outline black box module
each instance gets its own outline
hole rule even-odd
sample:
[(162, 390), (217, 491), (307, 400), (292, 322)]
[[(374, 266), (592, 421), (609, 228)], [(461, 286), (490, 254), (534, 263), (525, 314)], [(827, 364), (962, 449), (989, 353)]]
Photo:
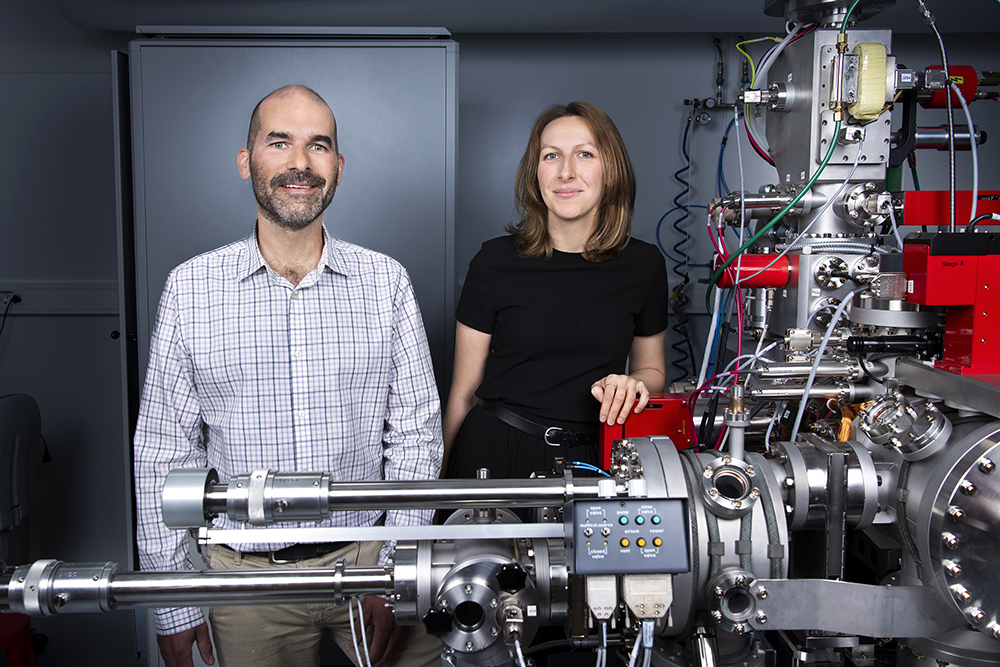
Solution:
[(689, 571), (689, 558), (686, 499), (615, 498), (574, 500), (566, 506), (565, 520), (567, 547), (572, 551), (571, 565), (573, 575), (681, 573)]

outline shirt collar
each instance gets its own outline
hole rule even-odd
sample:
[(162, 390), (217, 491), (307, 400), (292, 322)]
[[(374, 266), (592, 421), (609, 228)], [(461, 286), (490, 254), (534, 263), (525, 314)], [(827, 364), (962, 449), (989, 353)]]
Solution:
[[(323, 225), (324, 248), (317, 268), (326, 268), (334, 272), (347, 276), (351, 275), (350, 265), (344, 256), (344, 243), (330, 236)], [(236, 279), (240, 281), (267, 267), (266, 261), (261, 254), (256, 236), (256, 224), (245, 242), (245, 248), (239, 270)]]

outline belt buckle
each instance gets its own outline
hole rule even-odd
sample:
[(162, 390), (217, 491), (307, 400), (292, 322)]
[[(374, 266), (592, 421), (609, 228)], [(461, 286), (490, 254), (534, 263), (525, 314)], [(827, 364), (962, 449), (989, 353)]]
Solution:
[(559, 427), (552, 426), (547, 428), (544, 434), (543, 439), (546, 444), (550, 446), (556, 447), (561, 446), (561, 443), (550, 442), (550, 434), (555, 435), (564, 431), (565, 430)]

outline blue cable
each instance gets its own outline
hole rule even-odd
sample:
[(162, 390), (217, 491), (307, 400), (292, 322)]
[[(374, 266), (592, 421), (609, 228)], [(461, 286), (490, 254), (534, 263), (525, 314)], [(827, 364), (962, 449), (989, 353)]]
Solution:
[(577, 461), (570, 462), (571, 467), (590, 471), (599, 473), (607, 477), (612, 477), (609, 473), (591, 464), (585, 462)]
[(719, 198), (728, 195), (730, 191), (726, 182), (725, 178), (723, 162), (724, 153), (729, 133), (735, 123), (735, 118), (728, 124), (721, 141), (720, 148), (717, 175), (717, 183)]

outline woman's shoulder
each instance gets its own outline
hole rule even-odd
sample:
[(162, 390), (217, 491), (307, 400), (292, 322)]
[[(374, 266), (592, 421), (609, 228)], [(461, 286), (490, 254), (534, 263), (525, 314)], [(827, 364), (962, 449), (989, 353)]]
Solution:
[(633, 237), (621, 253), (621, 257), (626, 257), (631, 261), (649, 262), (651, 264), (666, 263), (659, 248), (655, 245)]
[(509, 234), (490, 239), (482, 243), (482, 249), (491, 252), (500, 252), (515, 251), (515, 237)]

